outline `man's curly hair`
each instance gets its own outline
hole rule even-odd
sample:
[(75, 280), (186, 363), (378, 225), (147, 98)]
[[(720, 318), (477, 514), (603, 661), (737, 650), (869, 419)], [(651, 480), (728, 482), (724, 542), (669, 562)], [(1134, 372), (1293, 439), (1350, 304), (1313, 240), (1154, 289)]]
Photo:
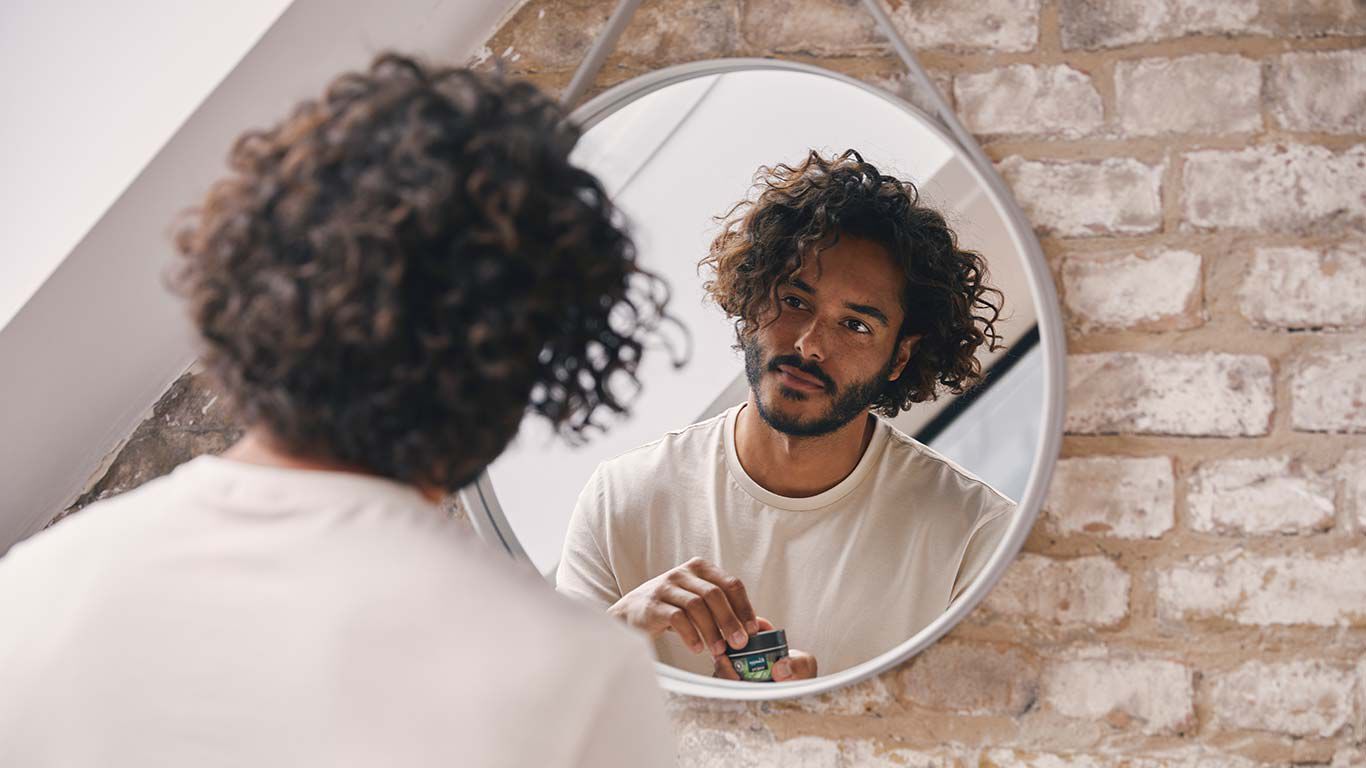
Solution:
[(531, 85), (463, 69), (430, 67), (396, 54), (384, 54), (367, 70), (334, 79), (320, 100), (305, 102), (277, 127), (244, 133), (230, 151), (231, 176), (217, 184), (175, 240), (181, 259), (173, 278), (203, 338), (202, 360), (247, 426), (261, 426), (285, 450), (350, 464), (407, 483), (454, 491), (471, 480), (507, 446), (529, 408), (571, 439), (600, 424), (600, 414), (624, 411), (622, 385), (631, 390), (644, 347), (666, 317), (667, 287), (636, 267), (634, 246), (596, 178), (567, 161), (579, 134), (554, 102)]
[(921, 336), (901, 376), (889, 382), (872, 407), (889, 418), (917, 403), (936, 398), (938, 386), (959, 395), (982, 377), (976, 351), (985, 342), (992, 351), (1001, 343), (995, 325), (1002, 308), (1002, 293), (987, 284), (987, 264), (980, 254), (958, 248), (956, 236), (940, 213), (922, 203), (914, 184), (881, 173), (852, 149), (828, 161), (813, 149), (801, 164), (761, 167), (756, 175), (757, 199), (741, 201), (722, 217), (723, 227), (700, 266), (712, 272), (705, 290), (735, 323), (739, 339), (754, 333), (767, 312), (782, 313), (778, 287), (842, 235), (870, 240), (883, 246), (902, 269), (905, 279), (901, 302), (906, 316), (897, 337)]

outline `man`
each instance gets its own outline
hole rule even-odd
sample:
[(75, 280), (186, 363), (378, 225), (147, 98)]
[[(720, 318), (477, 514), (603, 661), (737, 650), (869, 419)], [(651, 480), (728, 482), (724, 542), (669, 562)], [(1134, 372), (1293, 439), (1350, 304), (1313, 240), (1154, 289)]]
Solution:
[(937, 617), (978, 575), (1011, 522), (1012, 501), (872, 414), (891, 416), (946, 389), (959, 394), (981, 375), (975, 353), (983, 343), (995, 344), (1001, 294), (987, 285), (983, 257), (960, 249), (941, 215), (921, 203), (912, 184), (884, 175), (852, 151), (828, 161), (814, 152), (800, 165), (762, 169), (758, 200), (738, 206), (702, 263), (713, 272), (706, 290), (735, 323), (750, 386), (748, 402), (600, 465), (579, 498), (557, 575), (558, 587), (657, 637), (658, 658), (681, 669), (735, 678), (723, 655), (762, 628), (781, 627), (794, 651), (772, 671), (779, 682), (844, 670), (896, 646)]
[(183, 257), (178, 281), (203, 341), (203, 361), (249, 430), (224, 456), (198, 458), (132, 492), (89, 508), (12, 550), (0, 563), (0, 766), (207, 766), (325, 765), (480, 766), (659, 766), (673, 763), (670, 738), (645, 639), (554, 594), (538, 577), (471, 539), (435, 502), (474, 477), (505, 448), (528, 408), (570, 432), (584, 431), (598, 414), (623, 408), (603, 384), (614, 372), (632, 376), (653, 321), (607, 322), (627, 300), (657, 320), (649, 279), (635, 269), (632, 247), (595, 178), (567, 162), (576, 134), (556, 104), (529, 85), (386, 55), (366, 71), (345, 75), (275, 128), (244, 134), (231, 153), (232, 176), (217, 184), (177, 243)]

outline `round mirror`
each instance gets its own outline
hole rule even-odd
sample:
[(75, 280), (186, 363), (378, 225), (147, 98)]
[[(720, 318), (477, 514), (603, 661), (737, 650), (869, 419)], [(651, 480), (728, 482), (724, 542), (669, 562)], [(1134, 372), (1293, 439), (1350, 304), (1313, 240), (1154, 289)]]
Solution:
[[(642, 267), (669, 281), (671, 311), (691, 333), (691, 360), (676, 370), (667, 354), (646, 354), (631, 414), (585, 445), (569, 446), (530, 418), (514, 443), (462, 497), (479, 532), (532, 565), (564, 593), (605, 610), (670, 573), (699, 596), (729, 578), (744, 594), (716, 597), (738, 617), (742, 599), (763, 622), (748, 648), (700, 646), (672, 627), (657, 628), (656, 651), (666, 689), (725, 698), (777, 698), (824, 691), (872, 675), (929, 646), (980, 601), (1019, 549), (1039, 509), (1060, 439), (1063, 362), (1060, 319), (1039, 245), (998, 177), (957, 144), (938, 122), (899, 99), (843, 76), (808, 66), (769, 60), (720, 60), (658, 71), (613, 88), (574, 113), (585, 129), (574, 160), (598, 176), (631, 225)], [(705, 282), (718, 278), (719, 260), (700, 267), (728, 226), (737, 232), (765, 189), (800, 182), (812, 154), (834, 163), (849, 150), (886, 176), (915, 184), (921, 205), (941, 214), (961, 251), (980, 254), (990, 288), (971, 309), (996, 335), (971, 351), (982, 375), (957, 395), (944, 385), (894, 413), (870, 405), (870, 381), (881, 387), (914, 369), (925, 334), (908, 333), (919, 294), (873, 225), (817, 243), (803, 267), (766, 289), (775, 309), (748, 346)], [(816, 676), (772, 683), (773, 665), (786, 653), (788, 676), (809, 657)], [(853, 452), (843, 469), (812, 457), (811, 445)], [(812, 475), (816, 465), (841, 472), (832, 478)]]

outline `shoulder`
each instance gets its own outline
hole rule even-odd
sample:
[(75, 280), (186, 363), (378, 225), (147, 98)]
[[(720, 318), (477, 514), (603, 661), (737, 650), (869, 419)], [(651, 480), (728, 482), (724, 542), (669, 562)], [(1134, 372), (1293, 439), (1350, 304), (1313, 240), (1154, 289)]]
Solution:
[(164, 476), (150, 481), (137, 488), (107, 499), (95, 502), (16, 544), (0, 557), (0, 573), (14, 573), (20, 570), (42, 569), (50, 564), (64, 572), (73, 567), (88, 568), (99, 562), (118, 559), (123, 551), (133, 546), (136, 540), (127, 533), (137, 529), (155, 529), (155, 523), (163, 511), (174, 506), (173, 500), (179, 492), (171, 476)]
[(890, 464), (904, 471), (906, 477), (915, 478), (916, 485), (933, 488), (935, 498), (950, 502), (954, 508), (976, 510), (977, 523), (982, 524), (1014, 510), (1016, 506), (1014, 501), (982, 479), (950, 459), (884, 421), (882, 425), (888, 432), (888, 442), (883, 460), (884, 464)]
[(602, 463), (595, 474), (605, 481), (620, 482), (635, 478), (648, 479), (652, 473), (661, 470), (673, 471), (694, 466), (693, 462), (704, 461), (709, 457), (720, 458), (723, 450), (724, 430), (727, 414), (723, 412), (711, 418), (666, 433), (660, 438), (635, 448)]

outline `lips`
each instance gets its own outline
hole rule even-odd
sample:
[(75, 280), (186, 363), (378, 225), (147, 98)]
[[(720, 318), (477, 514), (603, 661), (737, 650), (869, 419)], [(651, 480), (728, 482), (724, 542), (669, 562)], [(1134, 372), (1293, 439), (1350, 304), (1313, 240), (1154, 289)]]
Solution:
[(787, 365), (778, 365), (778, 372), (784, 377), (785, 381), (796, 388), (823, 391), (825, 387), (824, 383), (818, 379), (807, 374), (794, 367)]

